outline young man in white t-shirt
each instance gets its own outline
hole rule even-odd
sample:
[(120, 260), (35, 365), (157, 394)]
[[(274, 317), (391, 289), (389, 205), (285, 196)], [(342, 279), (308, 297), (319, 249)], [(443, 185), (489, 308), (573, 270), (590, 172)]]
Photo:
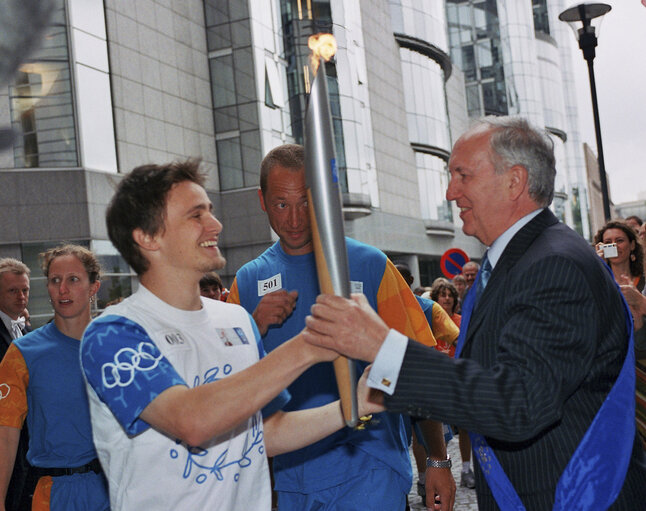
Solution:
[[(264, 352), (256, 325), (246, 311), (238, 306), (200, 297), (199, 281), (205, 272), (224, 267), (225, 262), (217, 246), (222, 226), (212, 213), (212, 206), (202, 185), (204, 178), (197, 162), (190, 161), (162, 166), (150, 165), (138, 167), (121, 181), (106, 213), (109, 238), (140, 277), (140, 288), (134, 295), (106, 311), (86, 329), (81, 348), (81, 361), (87, 381), (95, 445), (109, 483), (112, 509), (178, 509), (269, 510), (272, 504), (266, 457), (302, 447), (345, 426), (338, 401), (316, 409), (285, 413), (280, 410), (290, 397), (283, 389), (305, 370), (318, 362), (334, 360), (336, 354), (304, 343), (300, 334), (267, 356)], [(360, 396), (362, 414), (371, 411)]]

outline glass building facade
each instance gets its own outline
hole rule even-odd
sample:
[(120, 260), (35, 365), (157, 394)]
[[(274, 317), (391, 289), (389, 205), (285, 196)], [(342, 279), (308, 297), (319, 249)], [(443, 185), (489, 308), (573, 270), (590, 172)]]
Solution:
[(548, 35), (550, 35), (550, 29), (548, 11), (547, 0), (532, 0), (532, 4), (534, 24), (535, 31)]
[(486, 115), (505, 115), (509, 114), (505, 75), (503, 66), (499, 20), (496, 0), (447, 0), (446, 7), (451, 58), (458, 67), (464, 72), (468, 113), (471, 118)]
[(73, 101), (65, 3), (59, 0), (55, 9), (51, 25), (45, 35), (41, 47), (34, 56), (22, 64), (13, 84), (9, 91), (12, 126), (15, 132), (19, 134), (14, 145), (14, 164), (15, 168), (70, 167), (78, 166), (77, 137)]
[[(30, 237), (45, 239), (42, 233), (17, 232), (16, 237), (20, 242), (12, 244), (14, 252), (9, 254), (20, 259), (31, 269), (29, 309), (33, 327), (40, 327), (54, 316), (40, 264), (39, 254), (63, 243), (79, 244), (94, 251), (102, 265), (102, 285), (93, 304), (93, 313), (100, 313), (110, 301), (130, 295), (136, 285), (135, 275), (109, 241), (71, 235), (64, 238), (58, 238), (67, 226), (62, 226), (63, 219), (56, 215), (66, 208), (73, 210), (72, 217), (88, 217), (87, 204), (83, 203), (80, 209), (73, 202), (79, 200), (90, 202), (84, 171), (81, 167), (80, 137), (84, 134), (88, 144), (93, 145), (94, 125), (86, 125), (83, 133), (78, 105), (80, 100), (77, 88), (86, 75), (79, 76), (84, 70), (74, 66), (72, 38), (73, 28), (70, 21), (70, 3), (64, 0), (55, 0), (51, 21), (43, 36), (38, 50), (22, 63), (8, 90), (9, 111), (15, 136), (13, 146), (13, 170), (28, 169), (43, 172), (20, 175), (24, 182), (21, 188), (23, 202), (39, 197), (59, 203), (61, 208), (46, 207), (48, 218), (39, 218), (40, 210), (38, 206), (7, 207), (8, 211), (1, 214), (3, 220), (2, 239), (7, 224), (18, 224), (20, 215), (34, 216), (35, 222), (41, 224), (54, 223), (47, 234), (47, 241), (29, 241)], [(61, 190), (37, 182), (44, 171), (48, 176), (48, 182), (61, 184)], [(104, 106), (90, 105), (95, 116)], [(92, 100), (100, 103), (101, 99), (95, 88)], [(77, 48), (80, 54), (86, 48)]]
[(571, 36), (563, 23), (558, 22), (557, 15), (563, 6), (557, 1), (537, 0), (518, 2), (505, 2), (501, 0), (446, 0), (446, 8), (451, 59), (464, 73), (466, 99), (469, 118), (476, 118), (488, 115), (520, 115), (548, 131), (555, 145), (556, 169), (555, 195), (552, 208), (559, 218), (576, 229), (586, 238), (589, 234), (586, 215), (574, 209), (586, 208), (586, 185), (581, 180), (582, 152), (579, 140), (576, 110), (576, 99), (573, 95), (573, 80), (568, 46)]
[[(304, 144), (304, 131), (303, 124), (307, 106), (307, 95), (304, 74), (309, 60), (310, 50), (308, 46), (308, 39), (311, 35), (319, 33), (334, 33), (330, 0), (318, 1), (280, 0), (284, 56), (286, 64), (288, 100), (291, 122), (290, 132), (297, 144)], [(343, 191), (348, 192), (347, 167), (345, 155), (345, 143), (336, 65), (334, 57), (325, 64), (325, 68), (335, 142), (337, 165), (339, 173), (339, 182)]]
[(414, 151), (419, 189), (421, 217), (426, 221), (439, 222), (452, 222), (452, 210), (444, 195), (448, 181), (447, 163), (451, 148), (450, 121), (447, 109), (445, 83), (451, 71), (451, 67), (448, 50), (445, 11), (440, 3), (431, 1), (415, 2), (408, 0), (390, 0), (390, 8), (395, 36), (400, 46), (400, 55), (409, 140)]
[[(416, 267), (429, 279), (437, 276), (439, 256), (451, 247), (460, 247), (477, 260), (483, 249), (476, 240), (464, 236), (444, 194), (448, 183), (447, 163), (454, 138), (468, 126), (468, 117), (489, 114), (521, 114), (546, 127), (555, 141), (559, 167), (571, 167), (579, 144), (571, 129), (576, 112), (571, 111), (559, 25), (554, 23), (555, 1), (509, 2), (490, 0), (390, 0), (383, 2), (344, 0), (187, 0), (180, 2), (102, 2), (98, 0), (58, 0), (55, 21), (42, 49), (26, 62), (15, 82), (0, 95), (0, 124), (12, 124), (19, 134), (14, 145), (0, 153), (0, 189), (6, 193), (0, 212), (16, 219), (0, 231), (0, 254), (29, 260), (34, 279), (34, 317), (45, 319), (51, 312), (38, 282), (37, 253), (64, 240), (86, 244), (101, 255), (106, 274), (97, 307), (133, 289), (130, 271), (108, 243), (103, 214), (120, 175), (141, 164), (201, 157), (207, 174), (206, 188), (225, 227), (220, 242), (229, 264), (223, 271), (224, 282), (230, 282), (236, 270), (276, 240), (255, 195), (262, 156), (278, 144), (303, 141), (303, 117), (308, 103), (303, 70), (309, 56), (307, 37), (318, 32), (333, 32), (338, 44), (337, 55), (326, 67), (346, 223), (346, 233)], [(554, 209), (561, 218), (572, 220), (572, 204), (585, 204), (586, 190), (575, 180), (559, 174)]]
[(258, 100), (265, 102), (265, 98), (257, 98), (249, 7), (249, 3), (245, 1), (231, 0), (220, 1), (212, 0), (205, 0), (204, 4), (208, 54), (214, 116), (216, 146), (221, 190), (228, 190), (253, 186), (258, 184), (261, 150), (258, 111)]

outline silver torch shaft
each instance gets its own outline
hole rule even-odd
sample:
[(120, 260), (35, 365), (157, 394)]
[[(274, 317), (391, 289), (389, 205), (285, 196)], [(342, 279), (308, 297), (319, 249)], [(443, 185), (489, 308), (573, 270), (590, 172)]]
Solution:
[[(318, 70), (312, 84), (305, 119), (305, 167), (307, 192), (318, 278), (321, 292), (350, 298), (350, 282), (348, 261), (344, 233), (343, 216), (335, 149), (325, 70), (325, 63), (321, 60)], [(356, 426), (358, 421), (357, 384), (355, 365), (353, 360), (341, 356), (333, 362), (345, 422), (350, 427)]]

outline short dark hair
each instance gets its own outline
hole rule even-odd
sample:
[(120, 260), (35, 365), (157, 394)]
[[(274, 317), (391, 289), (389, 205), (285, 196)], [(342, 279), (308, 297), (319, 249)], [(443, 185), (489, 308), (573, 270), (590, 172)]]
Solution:
[(644, 272), (644, 248), (635, 230), (623, 220), (611, 220), (598, 230), (594, 237), (594, 244), (602, 242), (606, 230), (613, 229), (620, 229), (625, 233), (629, 241), (635, 243), (635, 249), (631, 253), (635, 258), (629, 258), (629, 266), (632, 277), (642, 276)]
[(147, 234), (153, 236), (161, 232), (164, 226), (167, 196), (172, 187), (180, 182), (189, 181), (203, 186), (206, 176), (200, 172), (200, 159), (190, 159), (185, 161), (159, 165), (150, 164), (137, 167), (124, 177), (119, 184), (106, 212), (106, 219), (109, 239), (139, 276), (148, 270), (149, 262), (141, 252), (139, 247), (133, 238), (133, 231), (138, 228)]
[(636, 222), (641, 226), (643, 223), (643, 222), (640, 217), (639, 217), (635, 215), (630, 215), (632, 216), (628, 216), (625, 220), (627, 223), (629, 220), (633, 220)]
[(263, 194), (266, 193), (268, 176), (271, 170), (277, 165), (297, 171), (304, 168), (305, 164), (305, 154), (303, 146), (295, 144), (285, 144), (275, 148), (268, 152), (261, 162), (260, 173), (260, 188)]
[(216, 272), (213, 271), (205, 273), (199, 282), (200, 289), (206, 288), (210, 286), (215, 286), (219, 289), (222, 290), (224, 286), (223, 285), (220, 276)]
[(438, 277), (433, 283), (431, 287), (430, 296), (431, 299), (437, 302), (440, 295), (444, 290), (448, 290), (454, 300), (452, 313), (454, 313), (458, 305), (459, 295), (456, 288), (451, 281), (442, 277)]
[(413, 283), (414, 279), (411, 272), (409, 268), (406, 264), (400, 263), (396, 263), (395, 266), (396, 268), (402, 276), (409, 286)]

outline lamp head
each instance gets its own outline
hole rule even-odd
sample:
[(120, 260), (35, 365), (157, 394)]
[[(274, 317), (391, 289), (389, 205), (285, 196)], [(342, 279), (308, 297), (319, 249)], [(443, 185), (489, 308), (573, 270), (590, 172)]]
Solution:
[(569, 8), (559, 14), (559, 19), (567, 23), (573, 31), (586, 60), (590, 59), (594, 59), (595, 54), (594, 49), (597, 45), (597, 40), (600, 28), (602, 17), (611, 10), (611, 6), (603, 3), (597, 3), (585, 2)]

